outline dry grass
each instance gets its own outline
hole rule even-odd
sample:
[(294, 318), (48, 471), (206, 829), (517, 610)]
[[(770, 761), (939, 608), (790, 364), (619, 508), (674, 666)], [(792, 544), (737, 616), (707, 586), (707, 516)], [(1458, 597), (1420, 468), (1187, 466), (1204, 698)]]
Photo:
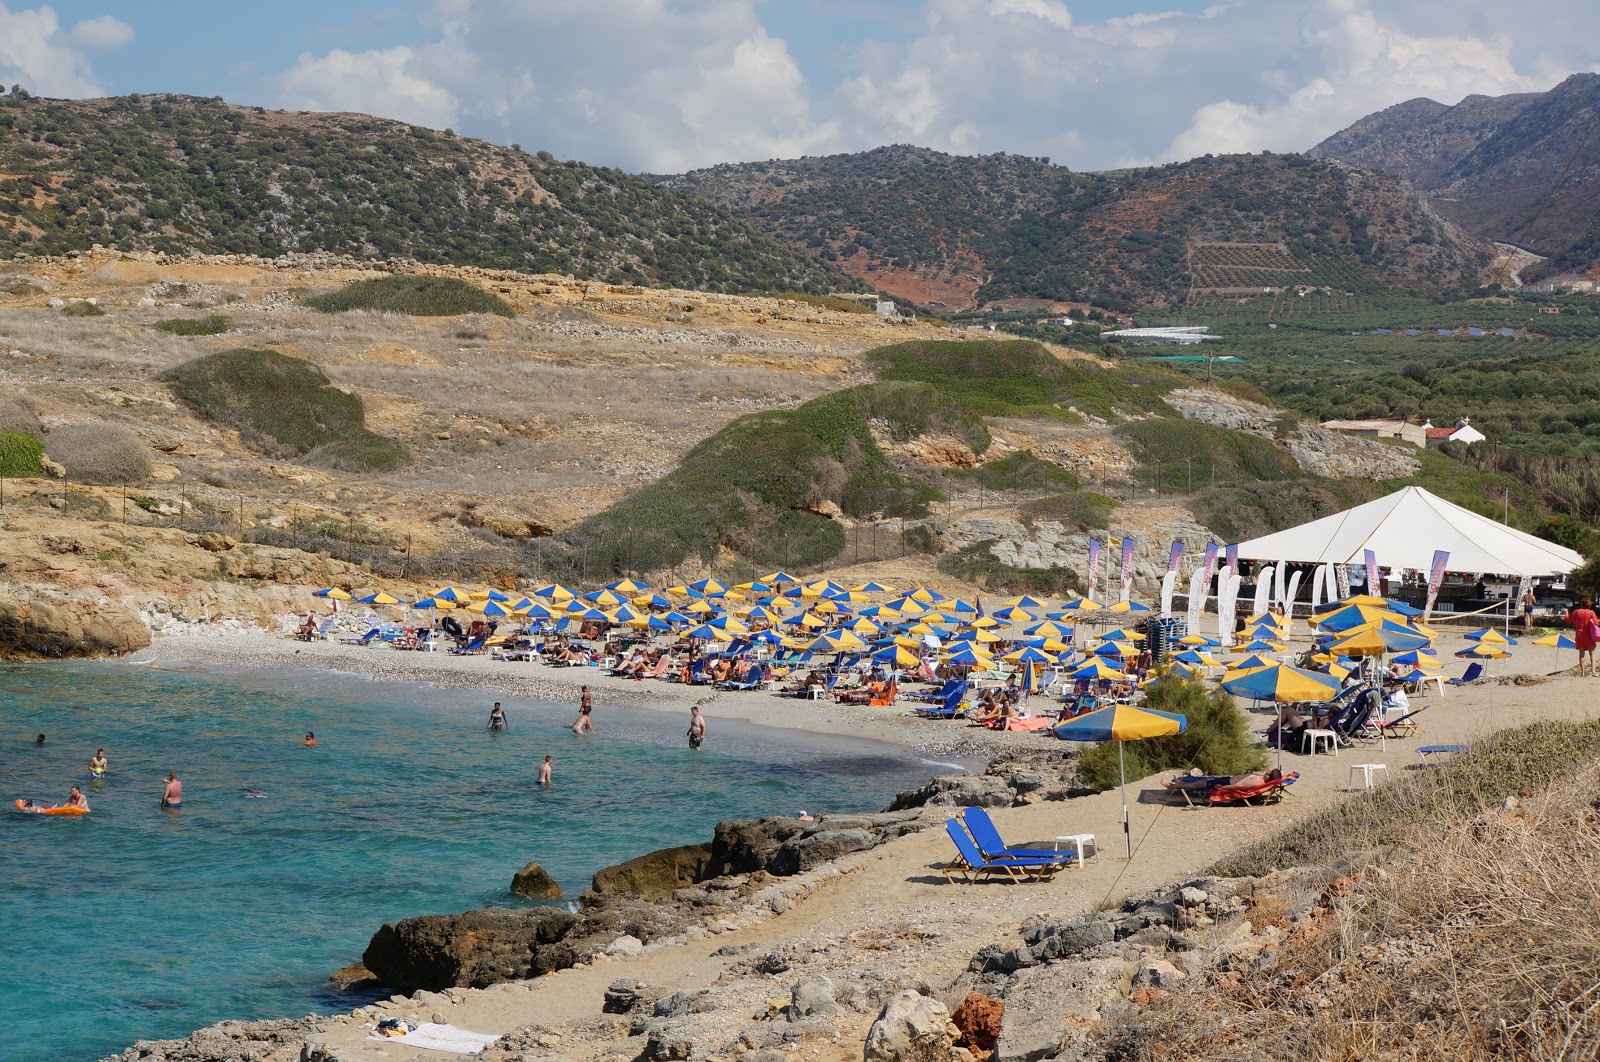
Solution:
[(1470, 812), (1442, 795), (1426, 837), (1396, 859), (1331, 883), (1313, 915), (1286, 923), (1286, 943), (1253, 966), (1211, 969), (1110, 1032), (1127, 1059), (1400, 1059), (1429, 1062), (1523, 1059), (1546, 1062), (1600, 1058), (1600, 765), (1592, 764), (1547, 790), (1487, 811)]

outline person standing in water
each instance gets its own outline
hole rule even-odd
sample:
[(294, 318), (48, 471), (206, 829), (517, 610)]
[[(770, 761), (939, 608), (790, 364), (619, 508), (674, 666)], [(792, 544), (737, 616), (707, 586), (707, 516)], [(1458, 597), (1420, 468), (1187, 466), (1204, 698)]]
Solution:
[(687, 734), (689, 749), (694, 750), (699, 750), (706, 735), (706, 721), (697, 704), (691, 707), (691, 720)]
[(539, 771), (538, 784), (545, 786), (552, 784), (553, 755), (546, 755)]
[(572, 728), (575, 733), (594, 732), (591, 716), (592, 706), (592, 693), (587, 685), (582, 685), (580, 692), (580, 706), (578, 718), (572, 723)]
[(501, 731), (508, 730), (508, 721), (499, 701), (495, 702), (489, 716), (488, 729), (492, 731)]
[(302, 743), (302, 747), (317, 747), (320, 743), (315, 737), (313, 731), (307, 731), (304, 739)]
[(80, 808), (86, 811), (90, 810), (85, 797), (78, 785), (73, 785), (70, 790), (70, 794), (64, 806), (74, 808)]
[(104, 748), (99, 748), (89, 763), (88, 768), (92, 777), (99, 778), (104, 777), (107, 772), (108, 764)]
[(181, 806), (183, 787), (177, 776), (175, 771), (171, 771), (165, 783), (161, 799), (161, 807), (166, 808), (176, 808)]

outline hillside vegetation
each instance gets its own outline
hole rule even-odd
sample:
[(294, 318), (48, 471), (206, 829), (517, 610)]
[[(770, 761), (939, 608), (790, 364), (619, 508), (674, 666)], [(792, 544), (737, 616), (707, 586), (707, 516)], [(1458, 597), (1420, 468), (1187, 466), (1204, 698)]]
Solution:
[[(1403, 180), (1300, 155), (1222, 156), (1112, 174), (1074, 174), (1045, 160), (1001, 155), (962, 160), (923, 149), (897, 147), (824, 158), (720, 166), (662, 180), (726, 206), (774, 235), (892, 291), (895, 275), (909, 273), (946, 277), (968, 273), (976, 301), (1018, 298), (1087, 302), (1117, 310), (1181, 303), (1192, 287), (1324, 286), (1342, 292), (1404, 291), (1431, 295), (1475, 287), (1490, 248), (1443, 219)], [(1189, 259), (1193, 246), (1220, 243), (1258, 244), (1272, 251), (1267, 259), (1212, 262), (1192, 276)]]
[(586, 570), (617, 573), (670, 568), (691, 557), (710, 563), (723, 548), (769, 563), (806, 567), (831, 559), (846, 547), (845, 530), (824, 514), (831, 506), (851, 517), (912, 517), (924, 515), (936, 491), (893, 474), (872, 433), (873, 422), (881, 423), (897, 442), (929, 434), (953, 435), (981, 452), (990, 443), (986, 427), (970, 410), (923, 383), (878, 383), (831, 393), (793, 409), (752, 414), (739, 418), (695, 447), (672, 472), (579, 525), (567, 538), (572, 547), (584, 549)]
[(278, 112), (171, 94), (67, 101), (0, 95), (0, 253), (57, 254), (101, 244), (125, 250), (276, 256), (291, 252), (327, 251), (369, 258), (408, 257), (424, 262), (567, 274), (619, 284), (662, 285), (713, 291), (825, 291), (853, 284), (826, 264), (795, 251), (712, 205), (620, 172), (361, 115)]
[(371, 433), (366, 427), (364, 405), (359, 397), (334, 387), (316, 365), (274, 351), (242, 348), (203, 357), (181, 364), (161, 375), (176, 397), (197, 415), (214, 424), (239, 431), (246, 442), (272, 454), (301, 456), (306, 462), (345, 471), (388, 471), (410, 463), (410, 450), (401, 442)]
[(400, 313), (415, 316), (453, 316), (478, 313), (488, 313), (511, 318), (516, 313), (505, 300), (457, 278), (415, 275), (411, 276), (392, 276), (354, 282), (332, 292), (308, 297), (306, 303), (316, 309), (330, 313), (364, 310)]
[(1403, 176), (1432, 198), (1440, 211), (1479, 236), (1516, 243), (1553, 257), (1523, 274), (1528, 281), (1561, 272), (1582, 272), (1600, 263), (1600, 139), (1591, 134), (1600, 113), (1600, 73), (1573, 74), (1548, 92), (1489, 97), (1474, 94), (1449, 107), (1426, 99), (1409, 101), (1370, 115), (1312, 148), (1310, 154), (1339, 159)]

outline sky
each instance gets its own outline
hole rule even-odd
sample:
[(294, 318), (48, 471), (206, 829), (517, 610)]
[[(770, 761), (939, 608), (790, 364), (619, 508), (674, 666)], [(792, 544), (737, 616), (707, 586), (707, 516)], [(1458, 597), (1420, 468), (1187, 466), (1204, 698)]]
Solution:
[(1418, 96), (1453, 105), (1466, 95), (1545, 91), (1572, 73), (1600, 70), (1600, 5), (1561, 0), (1227, 0), (1081, 0), (275, 0), (271, 4), (200, 0), (60, 0), (50, 6), (0, 0), (0, 80), (54, 98), (176, 92), (274, 108), (359, 111), (631, 171), (674, 172), (721, 163), (828, 154), (904, 142), (960, 154), (1017, 153), (1087, 171), (1180, 160), (1208, 153), (1304, 150), (1364, 115)]

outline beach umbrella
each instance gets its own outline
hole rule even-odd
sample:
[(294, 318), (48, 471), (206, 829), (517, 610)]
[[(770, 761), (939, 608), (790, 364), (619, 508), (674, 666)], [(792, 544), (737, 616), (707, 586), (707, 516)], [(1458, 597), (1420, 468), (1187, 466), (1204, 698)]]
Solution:
[(1464, 658), (1489, 660), (1510, 658), (1512, 655), (1499, 645), (1484, 642), (1458, 651), (1454, 655)]
[(958, 598), (951, 600), (942, 606), (943, 611), (956, 614), (969, 615), (977, 614), (979, 610), (976, 605)]
[(945, 599), (943, 595), (926, 586), (916, 588), (908, 593), (908, 596), (920, 602), (931, 604), (936, 603)]
[(351, 600), (351, 594), (338, 587), (329, 587), (316, 590), (312, 592), (312, 596), (342, 601), (346, 601)]
[(1125, 669), (1107, 663), (1105, 659), (1094, 655), (1087, 661), (1068, 672), (1069, 676), (1075, 679), (1110, 680), (1122, 680), (1126, 678)]
[(1236, 649), (1254, 653), (1269, 652), (1283, 652), (1286, 647), (1281, 643), (1259, 639), (1255, 639)]
[(1183, 663), (1209, 668), (1223, 666), (1207, 653), (1191, 649), (1180, 652), (1173, 659)]
[(554, 601), (560, 601), (569, 600), (577, 596), (574, 592), (558, 584), (551, 583), (537, 588), (532, 592), (532, 596)]
[(1377, 623), (1387, 619), (1403, 623), (1407, 617), (1385, 607), (1366, 604), (1352, 604), (1327, 612), (1312, 616), (1308, 622), (1325, 632), (1340, 632)]
[(469, 599), (468, 595), (453, 587), (447, 586), (434, 592), (431, 596), (435, 601), (444, 602), (449, 602), (453, 604), (464, 602)]
[(1372, 626), (1349, 631), (1328, 646), (1328, 651), (1348, 656), (1371, 656), (1420, 649), (1431, 644), (1431, 640), (1423, 635), (1402, 630), (1387, 629), (1379, 626)]
[(402, 604), (399, 600), (386, 592), (380, 590), (357, 599), (359, 603), (371, 605), (397, 605)]
[(854, 591), (871, 594), (892, 594), (896, 592), (895, 588), (875, 581), (868, 581), (852, 588)]
[(1128, 657), (1137, 656), (1139, 650), (1124, 643), (1112, 641), (1114, 642), (1104, 642), (1094, 648), (1093, 655), (1104, 658), (1120, 661)]
[(1465, 639), (1487, 644), (1508, 645), (1518, 645), (1517, 639), (1510, 638), (1493, 628), (1484, 628), (1469, 632), (1463, 635)]
[(625, 601), (625, 597), (609, 589), (603, 589), (585, 594), (581, 596), (582, 600), (601, 607), (610, 608), (621, 604)]
[(623, 595), (632, 595), (651, 592), (651, 587), (630, 578), (625, 578), (605, 585), (606, 588)]
[(1391, 662), (1407, 666), (1427, 668), (1436, 668), (1443, 667), (1442, 663), (1430, 648), (1421, 648), (1400, 653), (1391, 658)]
[(1229, 693), (1257, 700), (1271, 700), (1284, 702), (1325, 701), (1339, 694), (1341, 683), (1330, 675), (1279, 663), (1224, 680), (1221, 685)]
[(468, 600), (490, 600), (503, 602), (510, 600), (509, 595), (494, 589), (485, 589), (487, 590), (475, 591), (468, 594)]
[(1147, 613), (1151, 611), (1149, 606), (1130, 600), (1126, 601), (1120, 601), (1109, 606), (1107, 610), (1112, 612), (1129, 613)]
[(891, 645), (873, 654), (871, 659), (876, 663), (891, 665), (898, 668), (912, 668), (917, 666), (921, 661), (915, 654), (900, 646)]
[(727, 632), (707, 624), (703, 624), (685, 631), (685, 637), (695, 640), (709, 641), (726, 640), (730, 637)]
[(545, 605), (535, 602), (531, 602), (527, 608), (517, 610), (528, 617), (536, 619), (549, 619), (554, 617), (555, 613)]
[(1047, 620), (1024, 629), (1024, 634), (1030, 635), (1070, 639), (1074, 633), (1072, 629), (1054, 621)]
[(985, 629), (975, 628), (961, 631), (952, 637), (951, 641), (977, 642), (981, 644), (990, 644), (1003, 641), (1001, 637)]
[(982, 651), (975, 646), (968, 644), (947, 654), (944, 660), (949, 664), (972, 667), (976, 666), (989, 667), (993, 662), (992, 657)]
[(918, 615), (930, 611), (930, 605), (908, 596), (904, 596), (889, 602), (888, 606), (905, 615)]
[(901, 618), (901, 614), (895, 609), (885, 604), (873, 606), (860, 610), (859, 615), (876, 618), (880, 620), (889, 620)]
[(1046, 602), (1029, 595), (1020, 595), (1007, 599), (1003, 604), (1007, 607), (1015, 607), (1032, 610), (1038, 610), (1046, 608)]
[(1063, 722), (1052, 728), (1056, 738), (1063, 740), (1094, 742), (1117, 741), (1122, 795), (1122, 815), (1126, 854), (1130, 861), (1132, 855), (1123, 748), (1123, 742), (1178, 734), (1187, 730), (1187, 718), (1182, 715), (1118, 704), (1091, 712)]
[(761, 581), (768, 584), (793, 583), (798, 583), (799, 581), (796, 577), (780, 570), (759, 577)]
[(687, 603), (683, 608), (684, 611), (693, 612), (702, 615), (708, 614), (716, 611), (714, 606), (702, 599), (695, 599)]
[(1187, 646), (1198, 646), (1219, 647), (1220, 643), (1218, 640), (1209, 638), (1198, 634), (1188, 634), (1177, 640), (1179, 644)]
[(1063, 611), (1076, 612), (1084, 612), (1101, 610), (1104, 606), (1086, 597), (1080, 597), (1073, 600), (1064, 602), (1061, 607)]
[(1026, 646), (1018, 650), (1003, 655), (1003, 659), (1010, 662), (1025, 664), (1048, 663), (1053, 662), (1054, 658), (1041, 650), (1030, 646)]
[(705, 578), (689, 584), (688, 588), (708, 597), (716, 597), (725, 595), (729, 588), (712, 578)]
[(1225, 665), (1231, 672), (1254, 671), (1265, 668), (1279, 666), (1280, 662), (1257, 654), (1250, 654), (1237, 661), (1230, 661)]
[(991, 614), (993, 620), (1009, 623), (1034, 621), (1038, 618), (1035, 614), (1019, 606), (1008, 606), (1000, 609)]
[(1559, 670), (1560, 650), (1569, 648), (1576, 649), (1576, 643), (1570, 635), (1560, 632), (1532, 640), (1531, 644), (1557, 648), (1556, 665)]

